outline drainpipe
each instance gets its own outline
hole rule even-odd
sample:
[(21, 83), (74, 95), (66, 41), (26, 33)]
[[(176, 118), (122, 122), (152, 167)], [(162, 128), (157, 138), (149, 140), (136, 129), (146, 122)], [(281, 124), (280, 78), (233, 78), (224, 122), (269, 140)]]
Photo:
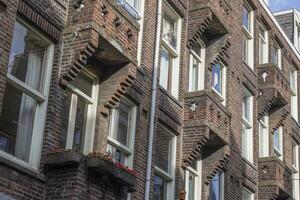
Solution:
[(155, 42), (155, 52), (154, 57), (153, 76), (152, 84), (151, 105), (150, 121), (149, 136), (148, 146), (147, 165), (146, 179), (145, 192), (145, 196), (144, 200), (149, 200), (150, 192), (151, 179), (152, 159), (153, 146), (154, 130), (155, 117), (156, 107), (157, 86), (158, 70), (159, 57), (160, 49), (161, 31), (162, 11), (162, 1), (164, 0), (158, 0), (157, 17), (157, 26)]

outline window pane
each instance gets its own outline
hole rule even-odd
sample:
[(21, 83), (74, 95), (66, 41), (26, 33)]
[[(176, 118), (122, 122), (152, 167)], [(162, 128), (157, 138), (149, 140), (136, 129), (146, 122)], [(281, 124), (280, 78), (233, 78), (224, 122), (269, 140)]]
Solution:
[(161, 175), (155, 174), (154, 181), (154, 185), (153, 200), (166, 200), (167, 198), (167, 185), (166, 181), (160, 176)]
[(199, 89), (198, 85), (198, 81), (200, 80), (198, 80), (199, 76), (198, 78), (199, 72), (199, 62), (193, 55), (192, 57), (192, 76), (191, 74), (192, 78), (192, 91), (195, 91)]
[(189, 189), (188, 193), (189, 197), (188, 195), (188, 200), (195, 200), (195, 177), (192, 173), (188, 173), (190, 174), (188, 178), (189, 178)]
[(130, 109), (129, 105), (126, 102), (122, 101), (121, 100), (119, 107), (117, 108), (118, 116), (119, 116), (118, 123), (118, 130), (116, 136), (117, 137), (113, 139), (115, 139), (121, 143), (126, 146), (128, 145), (128, 134), (129, 130), (130, 114)]
[(276, 64), (277, 66), (278, 64), (278, 48), (277, 47), (273, 47), (272, 56), (272, 63)]
[(4, 96), (2, 110), (2, 114), (0, 118), (0, 140), (1, 150), (6, 152), (18, 158), (28, 162), (29, 158), (31, 144), (34, 119), (37, 105), (37, 102), (29, 96), (16, 89), (8, 84), (7, 84)]
[(242, 200), (252, 200), (252, 194), (246, 190), (244, 188), (243, 193), (243, 195)]
[(73, 142), (73, 148), (79, 150), (83, 150), (84, 139), (85, 133), (85, 128), (87, 109), (87, 104), (83, 99), (79, 98), (78, 97), (77, 105), (75, 123), (74, 135)]
[(126, 2), (127, 2), (133, 7), (137, 10), (138, 10), (138, 4), (139, 0), (126, 0)]
[(193, 160), (191, 163), (190, 167), (194, 169), (196, 172), (198, 170), (197, 163), (198, 165), (198, 161), (197, 160)]
[(246, 63), (248, 63), (248, 52), (249, 54), (248, 47), (248, 40), (247, 36), (244, 35), (243, 38), (243, 61)]
[(244, 7), (243, 10), (243, 24), (246, 29), (250, 32), (250, 15), (248, 9)]
[(113, 160), (124, 165), (126, 164), (125, 161), (126, 161), (126, 157), (127, 157), (125, 153), (118, 149), (108, 144), (108, 148), (107, 150), (108, 154), (112, 157)]
[(161, 59), (160, 76), (160, 85), (164, 87), (166, 89), (170, 88), (170, 81), (169, 79), (171, 78), (169, 74), (171, 74), (171, 69), (170, 71), (171, 65), (171, 57), (168, 51), (164, 48), (162, 48), (161, 53)]
[(297, 167), (297, 145), (293, 140), (292, 145), (293, 145), (292, 150), (292, 162), (293, 166)]
[(9, 61), (8, 72), (29, 86), (41, 92), (41, 88), (44, 78), (45, 66), (46, 54), (45, 54), (47, 47), (49, 44), (44, 41), (41, 37), (31, 30), (27, 28), (19, 22), (16, 22), (14, 30), (14, 33)]
[(220, 64), (216, 64), (213, 66), (212, 73), (212, 86), (218, 93), (222, 94), (222, 70)]
[(275, 129), (274, 136), (274, 147), (278, 150), (280, 151), (280, 136), (278, 128), (276, 131)]
[(66, 148), (67, 136), (69, 124), (70, 104), (71, 106), (71, 93), (69, 92), (68, 91), (65, 95), (65, 99), (63, 104), (62, 117), (61, 129), (60, 142), (60, 147), (64, 149)]
[(159, 125), (157, 129), (156, 144), (156, 166), (167, 172), (171, 171), (169, 170), (170, 166), (171, 150), (172, 141), (173, 137), (165, 130), (161, 127)]
[(243, 98), (243, 104), (242, 102), (243, 106), (242, 109), (243, 117), (250, 122), (250, 111), (251, 113), (250, 109), (250, 105), (251, 107), (250, 102), (250, 98), (248, 96), (244, 95)]
[(71, 84), (82, 92), (91, 97), (92, 95), (93, 84), (94, 84), (93, 80), (88, 78), (89, 77), (87, 77), (82, 73), (80, 73), (78, 77), (73, 81), (72, 80)]
[(209, 196), (209, 200), (221, 200), (220, 197), (221, 197), (220, 192), (221, 191), (220, 186), (221, 182), (220, 177), (220, 173), (217, 173), (213, 178), (211, 181), (210, 186)]
[(201, 59), (202, 57), (201, 50), (202, 48), (200, 44), (198, 43), (200, 42), (196, 42), (194, 46), (193, 45), (192, 49)]
[(173, 12), (169, 10), (165, 10), (164, 13), (162, 21), (163, 25), (163, 33), (162, 37), (175, 49), (177, 48), (177, 19)]

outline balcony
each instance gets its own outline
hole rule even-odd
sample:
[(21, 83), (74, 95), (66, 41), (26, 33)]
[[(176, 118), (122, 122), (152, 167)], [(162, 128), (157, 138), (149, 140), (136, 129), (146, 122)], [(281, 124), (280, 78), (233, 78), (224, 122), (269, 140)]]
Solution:
[(274, 64), (269, 63), (267, 64), (263, 64), (258, 66), (258, 87), (260, 92), (261, 92), (259, 97), (258, 98), (258, 112), (259, 110), (258, 117), (259, 119), (271, 111), (275, 110), (284, 106), (289, 103), (290, 95), (290, 89), (288, 80), (286, 79), (279, 68)]
[[(259, 197), (259, 199), (270, 199), (271, 197), (275, 197), (281, 199), (287, 199), (292, 196), (292, 172), (279, 158), (275, 157), (268, 157), (264, 158), (259, 158), (258, 162), (259, 176), (259, 194), (263, 195), (265, 197)], [(266, 194), (268, 194), (268, 198), (266, 198)]]
[(221, 148), (229, 144), (230, 142), (230, 121), (231, 115), (221, 102), (215, 97), (211, 91), (204, 90), (202, 91), (192, 92), (185, 94), (184, 107), (184, 114), (183, 137), (183, 146), (184, 162), (187, 166), (194, 159), (195, 159), (200, 151), (207, 157), (214, 153)]

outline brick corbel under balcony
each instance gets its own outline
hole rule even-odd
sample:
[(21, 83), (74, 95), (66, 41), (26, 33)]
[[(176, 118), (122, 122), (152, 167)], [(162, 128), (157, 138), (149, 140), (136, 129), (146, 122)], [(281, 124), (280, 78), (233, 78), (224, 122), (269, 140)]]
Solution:
[(223, 63), (223, 64), (228, 65), (228, 61), (230, 57), (231, 38), (232, 37), (227, 34), (218, 39), (215, 43), (216, 46), (217, 44), (216, 50), (217, 48), (217, 53), (213, 53), (211, 54), (215, 56), (212, 56), (209, 60), (209, 70), (211, 71), (214, 64)]

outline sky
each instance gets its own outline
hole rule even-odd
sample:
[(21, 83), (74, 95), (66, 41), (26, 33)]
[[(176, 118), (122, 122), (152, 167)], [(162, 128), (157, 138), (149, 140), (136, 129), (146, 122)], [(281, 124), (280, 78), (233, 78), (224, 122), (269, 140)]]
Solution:
[(286, 10), (291, 8), (295, 8), (299, 10), (300, 10), (300, 0), (269, 0), (269, 5), (270, 9), (274, 12), (275, 11)]

